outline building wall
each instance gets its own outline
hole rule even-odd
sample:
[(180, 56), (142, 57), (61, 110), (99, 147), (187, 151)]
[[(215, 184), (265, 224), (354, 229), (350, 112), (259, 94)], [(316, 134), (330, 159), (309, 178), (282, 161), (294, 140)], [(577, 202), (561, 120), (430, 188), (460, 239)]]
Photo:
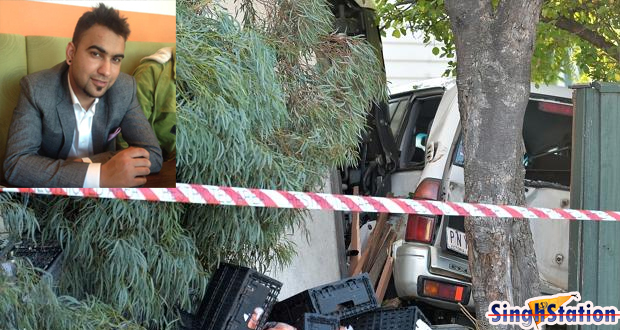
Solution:
[(392, 37), (389, 30), (387, 36), (382, 40), (388, 86), (398, 86), (407, 84), (411, 84), (416, 81), (441, 77), (444, 72), (448, 67), (448, 59), (433, 55), (432, 51), (433, 47), (441, 47), (441, 43), (433, 42), (429, 45), (424, 45), (420, 36), (414, 36), (410, 34), (397, 38)]
[[(313, 211), (304, 219), (306, 226), (307, 232), (300, 230), (291, 233), (286, 237), (296, 244), (296, 256), (291, 263), (282, 269), (272, 269), (268, 275), (282, 282), (283, 286), (280, 292), (279, 300), (285, 299), (301, 291), (341, 279), (339, 265), (342, 249), (338, 247), (339, 240), (343, 240), (336, 227), (336, 218), (333, 211)], [(331, 189), (326, 179), (325, 188), (320, 192), (331, 193)]]
[(172, 0), (124, 0), (107, 0), (103, 1), (99, 0), (29, 0), (27, 1), (61, 4), (82, 7), (92, 7), (97, 5), (102, 2), (119, 10), (126, 11), (174, 16), (176, 15), (176, 1)]

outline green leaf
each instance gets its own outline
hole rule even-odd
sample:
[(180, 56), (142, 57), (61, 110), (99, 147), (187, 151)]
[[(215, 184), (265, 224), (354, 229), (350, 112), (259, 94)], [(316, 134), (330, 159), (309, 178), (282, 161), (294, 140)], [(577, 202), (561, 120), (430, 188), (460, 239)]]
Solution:
[[(532, 62), (532, 80), (547, 83), (555, 83), (560, 76), (569, 75), (573, 81), (596, 80), (616, 81), (616, 75), (620, 74), (620, 65), (617, 47), (607, 49), (597, 48), (589, 41), (583, 39), (578, 35), (555, 27), (556, 21), (561, 18), (574, 22), (578, 26), (592, 30), (599, 40), (606, 40), (615, 45), (620, 38), (620, 19), (619, 0), (576, 1), (572, 0), (559, 0), (557, 1), (544, 1), (541, 15), (542, 19), (538, 26), (536, 48)], [(442, 0), (417, 0), (414, 5), (388, 6), (378, 2), (378, 10), (381, 22), (391, 22), (391, 27), (397, 29), (404, 27), (413, 32), (421, 34), (425, 45), (434, 39), (445, 44), (446, 49), (438, 53), (448, 58), (454, 58), (454, 40)], [(500, 1), (492, 0), (491, 4), (496, 8)]]

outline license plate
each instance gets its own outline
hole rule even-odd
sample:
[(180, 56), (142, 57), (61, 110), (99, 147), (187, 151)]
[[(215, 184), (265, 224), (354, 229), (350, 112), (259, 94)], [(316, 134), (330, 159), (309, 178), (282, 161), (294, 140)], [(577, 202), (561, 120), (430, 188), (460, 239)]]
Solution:
[(446, 236), (447, 248), (451, 250), (462, 254), (467, 256), (467, 249), (468, 251), (467, 245), (466, 238), (464, 233), (458, 230), (448, 227), (447, 226)]

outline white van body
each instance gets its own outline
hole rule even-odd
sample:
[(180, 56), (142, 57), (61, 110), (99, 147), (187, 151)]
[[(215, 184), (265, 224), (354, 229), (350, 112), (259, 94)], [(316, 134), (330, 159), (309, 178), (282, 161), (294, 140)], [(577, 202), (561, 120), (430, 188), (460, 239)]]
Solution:
[[(471, 287), (471, 280), (467, 257), (453, 250), (465, 248), (463, 229), (452, 229), (447, 220), (442, 219), (437, 226), (435, 238), (431, 244), (409, 241), (398, 241), (394, 247), (394, 284), (399, 297), (406, 300), (413, 300), (445, 309), (458, 311), (460, 307), (456, 303), (421, 295), (421, 282), (424, 278)], [(391, 176), (391, 187), (395, 196), (407, 196), (415, 190), (419, 183), (428, 178), (441, 180), (442, 200), (461, 202), (464, 196), (464, 182), (463, 167), (455, 164), (455, 156), (460, 134), (460, 117), (458, 107), (457, 89), (455, 83), (443, 83), (440, 87), (445, 89), (438, 107), (424, 147), (425, 163), (423, 169), (399, 170)], [(568, 221), (533, 219), (529, 221), (533, 236), (543, 293), (555, 293), (567, 290), (568, 282), (568, 248), (569, 226)], [(557, 183), (526, 180), (526, 202), (528, 206), (555, 208), (564, 208), (569, 206), (569, 193), (568, 184), (562, 185)], [(558, 87), (537, 87), (532, 85), (530, 101), (568, 106), (571, 98), (570, 89)], [(555, 152), (552, 147), (546, 152), (531, 158), (549, 156), (566, 158), (565, 149)], [(473, 300), (470, 296), (466, 304), (467, 309), (474, 310)], [(462, 243), (456, 247), (454, 237), (462, 234)], [(450, 236), (454, 239), (450, 242), (446, 242)]]

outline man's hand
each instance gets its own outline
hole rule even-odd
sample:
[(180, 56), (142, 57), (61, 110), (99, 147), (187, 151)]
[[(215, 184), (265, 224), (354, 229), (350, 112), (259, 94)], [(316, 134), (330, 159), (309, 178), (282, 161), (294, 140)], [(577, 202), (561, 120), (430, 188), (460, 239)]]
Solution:
[(121, 151), (115, 155), (108, 161), (101, 165), (100, 182), (100, 187), (133, 187), (145, 184), (147, 179), (143, 177), (149, 174), (151, 164), (149, 160), (149, 152), (142, 148), (131, 147)]
[[(248, 321), (248, 326), (247, 324), (248, 329), (256, 329), (260, 318), (264, 312), (263, 308), (258, 307), (254, 309), (253, 313)], [(265, 325), (267, 330), (296, 330), (296, 328), (284, 323), (276, 322), (270, 322)]]
[(248, 325), (246, 326), (250, 329), (254, 329), (253, 330), (257, 328), (258, 324), (260, 318), (264, 312), (264, 310), (262, 308), (258, 307), (254, 309), (253, 313), (248, 321)]

